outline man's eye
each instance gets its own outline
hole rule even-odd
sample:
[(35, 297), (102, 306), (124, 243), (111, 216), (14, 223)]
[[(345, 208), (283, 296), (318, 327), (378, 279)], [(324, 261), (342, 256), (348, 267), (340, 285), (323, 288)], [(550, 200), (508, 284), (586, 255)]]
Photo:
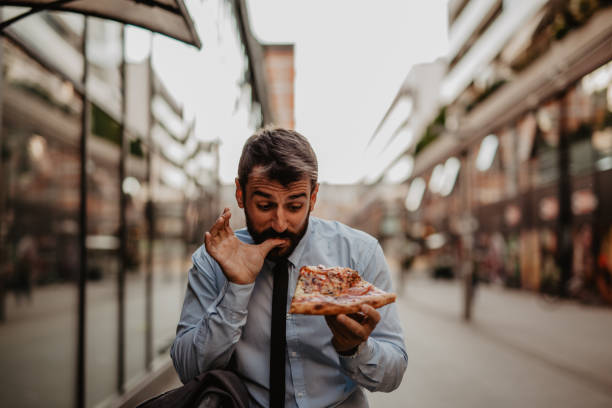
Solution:
[(290, 211), (298, 211), (302, 209), (303, 205), (301, 204), (294, 204), (289, 206)]
[(272, 208), (271, 204), (267, 203), (265, 204), (257, 204), (257, 208), (264, 211), (268, 210)]

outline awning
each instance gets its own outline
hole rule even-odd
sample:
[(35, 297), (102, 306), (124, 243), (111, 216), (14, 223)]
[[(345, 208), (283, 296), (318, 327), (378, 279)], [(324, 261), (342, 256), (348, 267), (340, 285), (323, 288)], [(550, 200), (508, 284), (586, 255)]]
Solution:
[(192, 21), (182, 0), (39, 0), (32, 0), (28, 1), (0, 1), (0, 5), (9, 6), (31, 7), (30, 11), (0, 24), (0, 30), (19, 19), (43, 10), (50, 10), (69, 11), (112, 20), (141, 27), (170, 37), (200, 48), (201, 43)]

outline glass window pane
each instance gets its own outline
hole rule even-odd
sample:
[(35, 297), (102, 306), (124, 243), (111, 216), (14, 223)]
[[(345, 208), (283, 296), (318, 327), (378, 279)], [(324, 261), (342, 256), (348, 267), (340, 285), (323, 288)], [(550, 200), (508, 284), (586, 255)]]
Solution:
[(572, 274), (569, 284), (569, 289), (571, 294), (584, 300), (602, 299), (612, 303), (612, 286), (610, 285), (612, 273), (610, 234), (612, 222), (612, 196), (608, 187), (612, 181), (612, 62), (608, 62), (582, 78), (568, 92), (566, 97), (568, 114), (567, 129), (570, 144), (571, 206), (573, 217), (573, 257)]
[(189, 267), (190, 256), (187, 252), (184, 239), (184, 206), (183, 195), (181, 191), (164, 184), (160, 183), (154, 194), (154, 214), (155, 232), (153, 270), (153, 335), (154, 359), (158, 354), (166, 354), (174, 338), (179, 317), (186, 284), (186, 273)]
[(504, 194), (505, 198), (510, 198), (515, 196), (518, 191), (518, 168), (517, 170), (518, 160), (516, 154), (517, 138), (517, 134), (513, 126), (501, 132), (500, 139), (500, 152), (499, 152), (504, 180), (503, 183)]
[(79, 145), (81, 100), (70, 85), (43, 68), (3, 38), (3, 120), (0, 168), (0, 365), (2, 372), (0, 383), (0, 407), (65, 407), (74, 405), (77, 338), (77, 281), (79, 272), (78, 225), (80, 168)]
[(94, 406), (117, 392), (119, 310), (118, 295), (120, 207), (121, 180), (119, 176), (121, 128), (119, 122), (121, 115), (120, 69), (121, 59), (121, 24), (96, 18), (88, 18), (87, 56), (89, 69), (87, 88), (91, 102), (90, 131), (87, 155), (87, 209), (88, 213), (87, 240), (88, 272), (86, 308), (86, 406)]
[(540, 106), (536, 114), (537, 129), (535, 150), (531, 161), (532, 171), (532, 185), (538, 187), (549, 184), (559, 179), (559, 163), (558, 152), (561, 124), (561, 102), (558, 100), (552, 100)]
[(86, 308), (86, 374), (87, 406), (94, 406), (113, 394), (116, 390), (118, 339), (118, 288), (117, 279), (119, 264), (118, 256), (120, 211), (119, 200), (119, 145), (114, 133), (119, 125), (97, 106), (92, 105), (92, 132), (88, 138), (87, 181), (87, 207), (88, 214), (87, 237), (87, 254), (88, 258)]

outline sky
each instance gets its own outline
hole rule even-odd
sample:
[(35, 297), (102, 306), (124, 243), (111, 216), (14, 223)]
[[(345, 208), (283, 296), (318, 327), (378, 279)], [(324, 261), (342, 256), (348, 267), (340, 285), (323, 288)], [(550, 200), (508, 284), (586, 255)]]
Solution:
[(359, 182), (364, 176), (363, 160), (365, 148), (413, 64), (433, 61), (446, 53), (447, 41), (446, 0), (380, 0), (376, 1), (352, 0), (247, 0), (252, 29), (256, 37), (263, 43), (293, 42), (295, 46), (295, 108), (296, 130), (309, 139), (319, 159), (319, 177), (322, 182), (346, 184)]
[[(365, 148), (414, 63), (432, 62), (447, 52), (447, 0), (376, 0), (246, 0), (252, 32), (261, 43), (294, 43), (295, 59), (295, 129), (310, 140), (319, 160), (319, 181), (332, 184), (350, 184), (363, 181), (368, 166), (364, 166)], [(185, 103), (186, 115), (197, 115), (196, 133), (210, 135), (221, 140), (219, 174), (222, 184), (233, 183), (242, 146), (251, 131), (244, 127), (246, 111), (240, 112), (240, 121), (228, 116), (221, 108), (233, 105), (240, 92), (228, 70), (241, 69), (234, 59), (238, 45), (218, 36), (225, 31), (211, 22), (224, 10), (215, 4), (223, 2), (192, 0), (189, 4), (207, 51), (203, 53), (193, 47), (178, 46), (176, 41), (160, 36), (154, 38), (153, 64), (168, 86)], [(147, 54), (148, 34), (133, 30), (128, 37), (128, 55)], [(207, 64), (207, 59), (221, 61), (221, 65)], [(212, 93), (217, 96), (213, 98), (201, 98)]]

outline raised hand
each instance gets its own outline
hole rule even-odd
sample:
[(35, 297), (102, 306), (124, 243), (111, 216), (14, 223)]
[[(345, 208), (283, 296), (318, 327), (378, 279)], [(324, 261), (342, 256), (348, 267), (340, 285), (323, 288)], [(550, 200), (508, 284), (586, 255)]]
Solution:
[(231, 282), (239, 284), (246, 284), (254, 282), (262, 267), (265, 258), (269, 251), (276, 247), (288, 245), (287, 239), (269, 239), (258, 245), (251, 245), (241, 242), (234, 234), (230, 227), (229, 222), (231, 215), (229, 208), (225, 208), (222, 214), (216, 221), (209, 231), (205, 233), (205, 246), (208, 253), (218, 262), (227, 278)]

